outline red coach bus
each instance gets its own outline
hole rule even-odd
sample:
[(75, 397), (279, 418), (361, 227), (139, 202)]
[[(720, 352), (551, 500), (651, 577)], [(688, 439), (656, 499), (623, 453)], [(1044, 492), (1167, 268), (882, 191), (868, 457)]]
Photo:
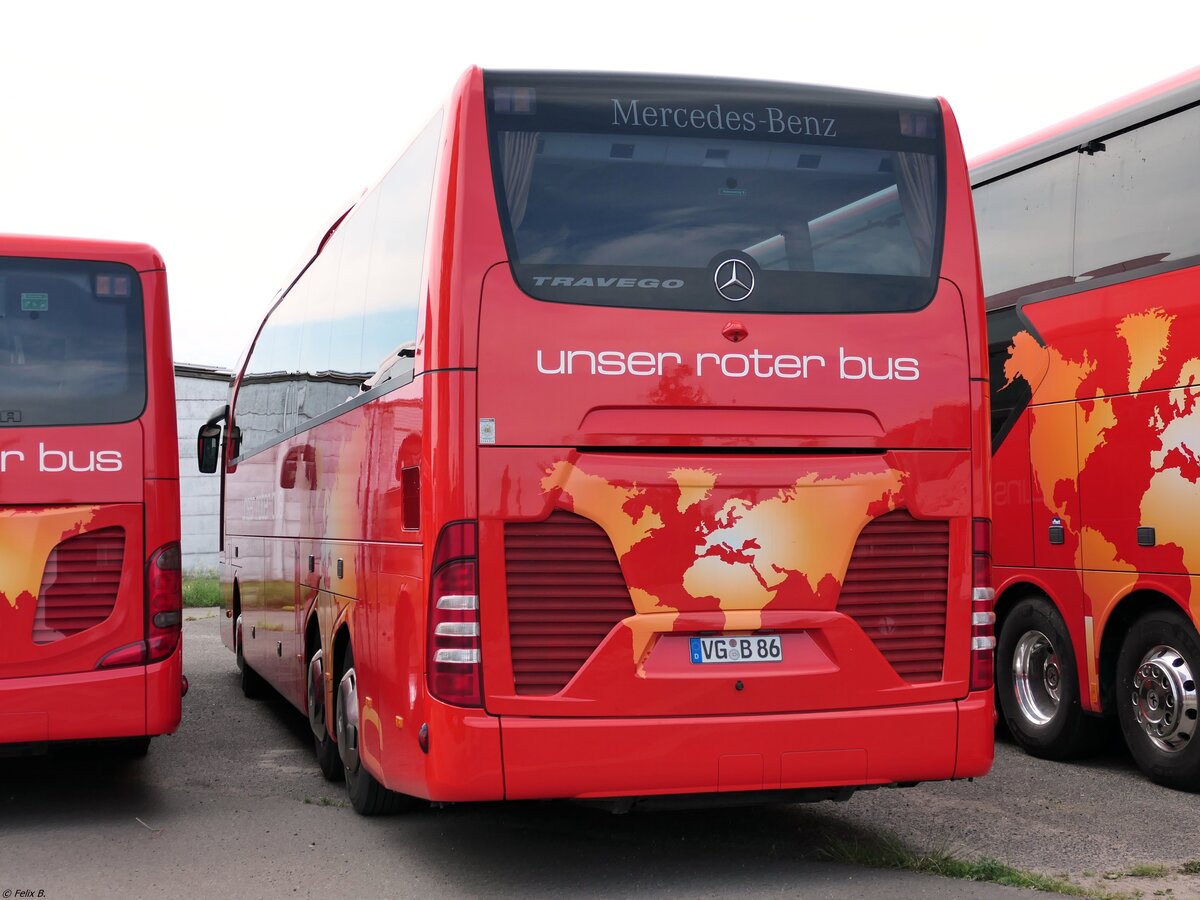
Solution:
[(1200, 144), (1200, 68), (1000, 151), (972, 168), (987, 309), (991, 372), (998, 646), (997, 688), (1001, 710), (1018, 743), (1034, 755), (1064, 759), (1093, 745), (1099, 716), (1116, 716), (1136, 762), (1156, 783), (1200, 791), (1200, 740), (1196, 740), (1200, 604), (1194, 577), (1200, 573), (1200, 536), (1191, 502), (1200, 498), (1195, 403), (1200, 379), (1200, 312), (1195, 295), (1200, 283), (1200, 185), (1195, 170)]
[(57, 238), (0, 236), (0, 751), (24, 752), (52, 741), (114, 738), (124, 750), (144, 755), (151, 736), (174, 732), (180, 720), (182, 695), (180, 529), (175, 401), (165, 273), (161, 257), (147, 245)]
[[(622, 806), (721, 793), (738, 800), (843, 797), (856, 788), (983, 775), (992, 763), (992, 665), (984, 328), (967, 172), (954, 119), (943, 101), (764, 83), (671, 77), (471, 71), (386, 176), (331, 227), (271, 309), (236, 377), (225, 433), (223, 583), (230, 608), (223, 629), (251, 693), (266, 680), (311, 718), (321, 769), (346, 781), (353, 806), (363, 814), (395, 809), (406, 797), (440, 801), (594, 797)], [(220, 413), (201, 433), (202, 455), (216, 465)]]

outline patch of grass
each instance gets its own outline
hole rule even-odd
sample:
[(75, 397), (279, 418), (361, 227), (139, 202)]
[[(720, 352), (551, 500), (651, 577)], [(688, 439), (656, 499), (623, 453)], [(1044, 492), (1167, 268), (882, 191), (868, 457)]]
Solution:
[(1200, 860), (1191, 860), (1181, 865), (1179, 871), (1183, 874), (1195, 875), (1200, 873)]
[(973, 881), (984, 882), (1080, 897), (1109, 898), (1115, 896), (1105, 892), (1086, 889), (1063, 879), (1019, 869), (989, 857), (964, 859), (943, 848), (927, 850), (913, 850), (894, 837), (881, 837), (869, 843), (831, 838), (824, 854), (828, 859), (845, 863), (903, 870)]
[(216, 576), (185, 576), (183, 583), (183, 607), (207, 607), (222, 606), (220, 587)]
[(1159, 864), (1139, 864), (1129, 869), (1126, 874), (1132, 877), (1162, 877), (1168, 875), (1170, 871), (1168, 866)]

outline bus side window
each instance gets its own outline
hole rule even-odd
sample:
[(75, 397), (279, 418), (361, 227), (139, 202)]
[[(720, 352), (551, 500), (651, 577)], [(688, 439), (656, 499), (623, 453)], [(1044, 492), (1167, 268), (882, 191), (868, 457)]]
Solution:
[(371, 266), (367, 281), (362, 350), (363, 367), (372, 383), (383, 383), (383, 369), (392, 368), (390, 380), (403, 382), (396, 367), (403, 345), (416, 340), (418, 309), (435, 167), (442, 126), (442, 116), (440, 112), (424, 129), (384, 178), (379, 187), (379, 210), (370, 252)]
[(1079, 274), (1096, 277), (1134, 270), (1148, 265), (1200, 255), (1200, 230), (1195, 227), (1197, 207), (1200, 203), (1200, 184), (1196, 177), (1196, 148), (1200, 140), (1200, 108), (1194, 107), (1103, 141), (1103, 150), (1087, 155), (1079, 154), (1079, 177), (1075, 256)]
[(1015, 302), (1021, 296), (1074, 282), (1073, 254), (1076, 186), (1080, 154), (1070, 154), (976, 188), (973, 197), (979, 235), (980, 258), (984, 292), (991, 306)]
[(1010, 382), (1005, 372), (1005, 368), (1014, 335), (1026, 328), (1019, 318), (1014, 306), (987, 312), (987, 321), (991, 407), (991, 428), (993, 453), (997, 450), (1032, 398), (1032, 388), (1023, 377), (1017, 376)]
[[(335, 290), (326, 309), (327, 322), (323, 323), (330, 333), (329, 371), (356, 376), (359, 383), (370, 371), (368, 364), (373, 361), (363, 359), (365, 300), (371, 260), (370, 256), (379, 206), (379, 192), (373, 192), (364, 199), (339, 228), (339, 262)], [(353, 388), (344, 399), (352, 399), (359, 392)]]

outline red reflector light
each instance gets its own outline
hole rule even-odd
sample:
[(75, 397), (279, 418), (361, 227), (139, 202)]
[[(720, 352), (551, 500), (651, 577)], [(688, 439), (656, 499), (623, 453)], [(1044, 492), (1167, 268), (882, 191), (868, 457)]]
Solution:
[(444, 702), (460, 706), (481, 707), (481, 652), (476, 545), (476, 527), (474, 522), (456, 522), (443, 528), (434, 553), (434, 569), (431, 582), (427, 652), (427, 676), (430, 695)]
[(454, 522), (444, 527), (435, 548), (432, 569), (435, 574), (442, 566), (455, 559), (462, 558), (474, 558), (476, 554), (476, 531), (474, 522)]
[(989, 519), (979, 518), (973, 520), (973, 587), (992, 588), (992, 568), (990, 548), (991, 530), (991, 523)]
[(108, 653), (98, 661), (96, 668), (101, 669), (144, 664), (146, 660), (146, 644), (143, 640), (118, 648)]
[[(985, 652), (981, 651), (974, 651), (971, 658), (970, 691), (983, 691), (991, 687), (994, 679), (994, 651), (990, 649)], [(994, 648), (994, 637), (989, 647)]]

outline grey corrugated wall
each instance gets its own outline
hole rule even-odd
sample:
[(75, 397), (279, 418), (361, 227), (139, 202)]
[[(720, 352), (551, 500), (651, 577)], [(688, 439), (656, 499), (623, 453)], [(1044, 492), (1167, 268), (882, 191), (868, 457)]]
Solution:
[(180, 464), (181, 528), (184, 571), (192, 574), (215, 573), (218, 565), (219, 527), (219, 479), (216, 474), (206, 475), (198, 473), (195, 442), (198, 428), (218, 406), (228, 402), (230, 373), (216, 368), (178, 364), (175, 368), (175, 381)]

